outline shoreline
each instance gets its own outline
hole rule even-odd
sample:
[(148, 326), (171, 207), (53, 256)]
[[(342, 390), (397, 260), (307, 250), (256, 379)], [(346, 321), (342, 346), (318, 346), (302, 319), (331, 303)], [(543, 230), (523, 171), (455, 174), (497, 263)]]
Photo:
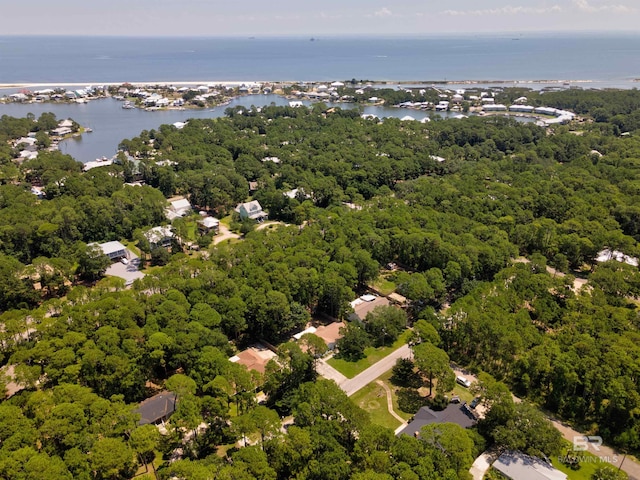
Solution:
[[(292, 85), (300, 83), (309, 84), (319, 84), (331, 82), (329, 80), (323, 81), (315, 81), (265, 80), (198, 80), (184, 81), (175, 81), (103, 82), (14, 82), (0, 83), (0, 89), (47, 87), (79, 87), (91, 85), (116, 86), (127, 84), (137, 87), (151, 86), (198, 85), (212, 85), (228, 87), (257, 84), (275, 84)], [(561, 85), (566, 84), (588, 84), (611, 83), (613, 80), (573, 79), (513, 79), (507, 80), (493, 79), (469, 79), (451, 80), (441, 79), (439, 80), (374, 80), (367, 82), (376, 85), (480, 85), (492, 84), (501, 85), (511, 84), (519, 86), (547, 84)], [(612, 82), (632, 84), (640, 82), (640, 77), (626, 80), (617, 80)]]

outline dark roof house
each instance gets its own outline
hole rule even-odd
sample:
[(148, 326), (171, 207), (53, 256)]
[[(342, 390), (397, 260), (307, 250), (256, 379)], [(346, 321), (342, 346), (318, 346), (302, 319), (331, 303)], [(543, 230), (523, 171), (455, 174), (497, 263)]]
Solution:
[(141, 418), (138, 424), (141, 425), (162, 423), (170, 417), (174, 413), (176, 406), (176, 395), (173, 393), (168, 391), (164, 391), (141, 402), (135, 412), (140, 414)]
[(413, 436), (420, 432), (421, 428), (427, 425), (438, 423), (454, 423), (464, 428), (468, 428), (474, 425), (477, 421), (475, 417), (469, 410), (466, 404), (457, 404), (451, 403), (443, 411), (435, 411), (427, 407), (422, 407), (415, 415), (409, 424), (402, 430), (397, 435), (404, 434)]

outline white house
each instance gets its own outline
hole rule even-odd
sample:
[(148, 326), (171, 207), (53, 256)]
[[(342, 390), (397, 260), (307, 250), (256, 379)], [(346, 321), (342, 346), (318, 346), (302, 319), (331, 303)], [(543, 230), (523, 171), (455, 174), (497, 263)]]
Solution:
[(538, 458), (523, 454), (520, 452), (508, 451), (503, 453), (493, 464), (493, 468), (499, 471), (506, 478), (512, 480), (566, 480), (568, 476), (548, 463)]
[(175, 218), (182, 217), (188, 214), (192, 209), (191, 205), (186, 198), (180, 198), (170, 202), (170, 205), (167, 211), (167, 216), (171, 221)]
[(267, 218), (267, 214), (263, 211), (261, 206), (257, 200), (253, 200), (253, 201), (245, 203), (240, 204), (236, 207), (235, 211), (239, 213), (241, 219), (245, 219), (247, 218), (258, 221), (261, 221)]
[(123, 244), (118, 241), (112, 241), (99, 244), (92, 243), (88, 245), (97, 245), (101, 249), (103, 253), (111, 259), (114, 260), (114, 259), (123, 258), (127, 256), (126, 252), (126, 248)]
[(507, 107), (505, 105), (499, 104), (488, 104), (483, 106), (483, 110), (486, 112), (502, 112), (507, 111)]
[(608, 261), (613, 260), (633, 266), (637, 267), (639, 264), (638, 258), (629, 256), (618, 250), (605, 249), (597, 253), (596, 261), (600, 263)]
[(277, 164), (278, 164), (282, 161), (277, 157), (273, 156), (268, 156), (270, 157), (264, 157), (262, 160), (262, 162), (271, 162)]
[(167, 247), (171, 245), (171, 242), (175, 235), (169, 226), (158, 226), (150, 229), (144, 233), (144, 235), (152, 249), (160, 247)]
[(220, 223), (218, 219), (213, 217), (208, 216), (198, 221), (198, 228), (201, 233), (206, 234), (213, 231), (217, 235), (219, 228), (219, 223)]

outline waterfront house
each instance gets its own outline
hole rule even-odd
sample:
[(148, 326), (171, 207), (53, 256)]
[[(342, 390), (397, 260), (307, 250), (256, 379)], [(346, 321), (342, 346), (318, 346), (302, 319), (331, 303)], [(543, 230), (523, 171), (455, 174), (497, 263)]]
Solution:
[(533, 106), (517, 104), (512, 104), (514, 105), (509, 106), (509, 111), (513, 112), (532, 113), (534, 112), (534, 108)]
[(9, 95), (9, 99), (14, 102), (23, 102), (28, 100), (28, 96), (26, 94), (22, 93), (17, 93)]
[(507, 107), (505, 105), (501, 104), (488, 104), (483, 106), (483, 110), (486, 112), (505, 112), (507, 111)]

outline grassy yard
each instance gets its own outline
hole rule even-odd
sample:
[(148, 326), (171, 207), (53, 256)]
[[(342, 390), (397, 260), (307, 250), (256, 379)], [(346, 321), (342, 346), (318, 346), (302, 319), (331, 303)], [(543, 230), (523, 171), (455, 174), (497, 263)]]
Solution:
[(357, 405), (369, 413), (371, 418), (372, 423), (386, 427), (395, 430), (401, 423), (389, 413), (387, 406), (387, 400), (386, 393), (383, 387), (374, 381), (354, 394), (351, 398)]
[(141, 252), (139, 248), (137, 247), (136, 242), (124, 240), (124, 241), (120, 242), (123, 243), (127, 249), (128, 249), (132, 252), (137, 256), (139, 257), (141, 256)]
[(395, 284), (383, 276), (379, 276), (377, 280), (373, 282), (373, 286), (380, 294), (385, 296), (390, 294), (394, 292), (396, 288)]
[(405, 330), (391, 347), (369, 347), (364, 350), (365, 357), (356, 362), (352, 362), (342, 359), (331, 358), (326, 362), (348, 378), (352, 378), (391, 353), (393, 351), (405, 344), (406, 344), (411, 334), (411, 330)]
[(220, 223), (224, 225), (228, 228), (229, 228), (232, 220), (232, 215), (228, 215), (224, 217), (220, 219), (219, 218)]
[[(584, 458), (585, 460), (581, 462), (579, 469), (574, 470), (560, 461), (558, 457), (552, 457), (551, 459), (553, 466), (567, 475), (569, 480), (590, 480), (597, 469), (603, 465), (610, 465), (617, 470), (618, 464), (615, 466), (603, 462), (597, 457), (588, 452), (577, 452), (579, 456)], [(622, 457), (617, 460), (621, 461)]]
[(393, 374), (391, 370), (390, 370), (379, 377), (379, 380), (383, 381), (388, 386), (392, 393), (392, 402), (394, 411), (401, 417), (408, 421), (413, 415), (409, 413), (403, 411), (399, 408), (398, 399), (396, 392), (399, 387), (397, 387), (391, 383), (390, 379)]
[(470, 391), (469, 389), (462, 386), (457, 383), (456, 384), (453, 390), (453, 395), (458, 395), (461, 400), (466, 402), (470, 402), (473, 400), (474, 396)]
[(155, 451), (155, 456), (153, 462), (146, 467), (143, 465), (140, 466), (136, 472), (135, 477), (138, 480), (156, 479), (157, 477), (154, 473), (154, 467), (156, 471), (163, 463), (162, 455), (159, 451)]

